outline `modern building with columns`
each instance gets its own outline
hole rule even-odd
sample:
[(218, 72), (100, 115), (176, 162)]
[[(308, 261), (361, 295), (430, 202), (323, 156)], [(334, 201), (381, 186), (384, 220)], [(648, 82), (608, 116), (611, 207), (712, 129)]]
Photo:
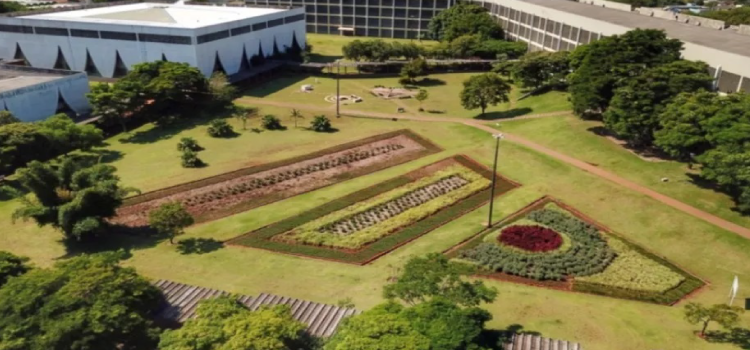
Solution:
[(124, 5), (98, 6), (69, 11), (54, 11), (43, 13), (0, 16), (0, 58), (23, 60), (33, 67), (85, 71), (88, 75), (109, 78), (123, 76), (134, 64), (159, 60), (189, 63), (208, 76), (217, 70), (232, 75), (250, 69), (252, 56), (268, 56), (292, 47), (305, 48), (305, 16), (303, 8), (285, 10), (281, 9), (170, 4), (162, 3), (132, 3)]

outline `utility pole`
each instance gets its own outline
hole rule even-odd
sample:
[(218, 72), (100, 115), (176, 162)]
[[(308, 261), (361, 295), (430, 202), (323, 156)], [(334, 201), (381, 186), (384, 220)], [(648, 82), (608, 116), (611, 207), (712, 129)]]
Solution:
[(489, 201), (490, 201), (488, 220), (487, 227), (489, 228), (493, 226), (492, 220), (494, 201), (495, 194), (496, 178), (499, 148), (500, 140), (504, 138), (504, 136), (501, 132), (497, 134), (493, 134), (492, 137), (496, 140), (495, 147), (495, 152), (493, 168), (492, 175), (492, 181)]
[(339, 118), (340, 116), (340, 61), (337, 61), (337, 65), (336, 84), (336, 93), (337, 91), (336, 98), (336, 117)]

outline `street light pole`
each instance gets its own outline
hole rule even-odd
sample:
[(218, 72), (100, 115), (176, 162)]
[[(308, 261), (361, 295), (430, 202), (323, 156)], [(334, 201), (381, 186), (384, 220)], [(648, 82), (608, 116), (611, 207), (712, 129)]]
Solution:
[(336, 81), (337, 85), (336, 86), (337, 90), (336, 99), (336, 118), (340, 117), (340, 63), (341, 62), (337, 61), (337, 68)]
[(492, 175), (492, 181), (490, 195), (490, 199), (489, 197), (490, 202), (488, 219), (487, 228), (492, 227), (492, 220), (494, 201), (495, 193), (497, 165), (498, 161), (499, 145), (500, 141), (504, 136), (500, 133), (491, 135), (496, 139), (494, 161)]

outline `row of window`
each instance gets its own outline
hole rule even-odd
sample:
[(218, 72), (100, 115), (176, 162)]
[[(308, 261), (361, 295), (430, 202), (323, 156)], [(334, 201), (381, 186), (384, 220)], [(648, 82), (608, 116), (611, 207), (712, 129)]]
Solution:
[(352, 25), (374, 27), (380, 27), (388, 29), (420, 29), (427, 30), (429, 24), (429, 20), (425, 20), (421, 21), (417, 20), (410, 20), (383, 18), (348, 17), (334, 16), (322, 16), (308, 15), (308, 24), (331, 24), (350, 26)]
[(375, 17), (403, 18), (426, 19), (431, 19), (437, 11), (430, 10), (408, 9), (401, 9), (370, 7), (355, 7), (345, 6), (341, 7), (335, 6), (317, 5), (306, 5), (305, 8), (308, 15), (308, 23), (309, 21), (310, 15), (330, 14), (335, 15), (339, 14)]
[(264, 6), (292, 6), (306, 4), (328, 4), (332, 6), (336, 6), (359, 5), (364, 6), (403, 7), (433, 9), (431, 8), (442, 9), (446, 9), (455, 1), (447, 0), (247, 0), (246, 3), (249, 4)]
[[(49, 27), (36, 27), (17, 25), (0, 25), (0, 32), (18, 33), (57, 36), (69, 36), (87, 38), (96, 38), (127, 41), (135, 41), (161, 43), (188, 45), (192, 45), (192, 38), (188, 36), (166, 35), (160, 34), (134, 33), (111, 31), (101, 31), (77, 29), (73, 29)], [(298, 14), (255, 24), (237, 28), (230, 30), (224, 30), (212, 33), (201, 35), (197, 37), (197, 43), (200, 44), (250, 32), (278, 26), (285, 24), (305, 20), (305, 14)]]
[[(413, 30), (403, 30), (387, 28), (368, 28), (356, 27), (353, 32), (348, 34), (358, 36), (377, 37), (388, 38), (419, 39), (421, 31)], [(334, 34), (338, 35), (342, 33), (339, 30), (339, 26), (315, 25), (307, 24), (307, 33), (330, 34)]]

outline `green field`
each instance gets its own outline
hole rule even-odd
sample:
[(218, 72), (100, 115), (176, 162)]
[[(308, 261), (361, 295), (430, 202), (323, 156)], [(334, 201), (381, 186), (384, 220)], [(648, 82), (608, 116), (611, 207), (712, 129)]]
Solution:
[[(746, 227), (750, 227), (750, 218), (732, 210), (734, 203), (730, 197), (709, 187), (701, 187), (700, 181), (696, 183), (691, 175), (699, 174), (699, 170), (691, 170), (683, 163), (672, 161), (647, 161), (604, 137), (597, 135), (594, 131), (601, 127), (601, 123), (596, 121), (585, 121), (573, 116), (513, 121), (501, 124), (498, 128), (507, 132), (519, 135), (556, 150), (608, 170), (628, 179), (725, 219)], [(666, 177), (668, 182), (660, 181)]]
[[(363, 98), (362, 103), (342, 104), (342, 111), (353, 110), (396, 114), (399, 107), (404, 108), (407, 113), (438, 117), (455, 117), (494, 120), (536, 114), (570, 110), (566, 92), (554, 91), (517, 101), (522, 94), (520, 88), (514, 86), (510, 96), (510, 102), (488, 107), (485, 116), (480, 116), (480, 110), (466, 110), (461, 106), (459, 96), (463, 82), (476, 73), (450, 73), (448, 74), (430, 74), (423, 83), (418, 83), (416, 87), (428, 90), (429, 98), (421, 104), (425, 112), (419, 112), (420, 103), (413, 99), (396, 99), (386, 100), (375, 96), (369, 91), (377, 86), (400, 87), (398, 76), (366, 75), (350, 76), (340, 80), (340, 95), (356, 95)], [(252, 98), (307, 105), (335, 110), (335, 104), (324, 100), (326, 96), (336, 96), (336, 82), (334, 78), (328, 77), (297, 74), (290, 74), (275, 79), (256, 88), (245, 91), (242, 95)], [(301, 92), (300, 86), (310, 84), (315, 89), (311, 92)], [(440, 113), (430, 113), (426, 111), (437, 111)]]
[[(110, 159), (126, 185), (148, 190), (213, 175), (246, 166), (286, 158), (382, 132), (408, 128), (439, 144), (445, 151), (415, 161), (236, 215), (189, 228), (184, 238), (212, 238), (224, 240), (311, 209), (331, 200), (410, 171), (453, 154), (462, 153), (490, 166), (494, 142), (487, 134), (467, 126), (451, 124), (340, 118), (332, 120), (339, 133), (320, 134), (301, 129), (256, 133), (246, 131), (232, 139), (213, 139), (206, 136), (205, 124), (164, 130), (145, 126), (134, 132), (136, 142), (123, 143), (120, 136), (109, 140)], [(496, 218), (508, 215), (545, 194), (552, 195), (579, 209), (633, 241), (709, 281), (711, 285), (695, 296), (695, 301), (723, 302), (735, 273), (743, 280), (750, 278), (750, 242), (650, 199), (562, 163), (507, 142), (503, 147), (499, 171), (523, 186), (497, 199), (495, 209)], [(477, 231), (486, 219), (485, 206), (402, 247), (369, 265), (361, 267), (289, 256), (250, 248), (228, 247), (200, 255), (183, 255), (167, 243), (129, 237), (111, 245), (129, 248), (132, 256), (125, 262), (150, 278), (161, 278), (248, 294), (267, 292), (331, 303), (350, 296), (359, 308), (368, 308), (381, 301), (380, 290), (394, 268), (412, 255), (445, 250)], [(686, 349), (731, 349), (728, 345), (709, 344), (691, 335), (692, 327), (683, 322), (679, 307), (670, 307), (491, 281), (500, 291), (498, 301), (488, 307), (496, 317), (490, 325), (500, 329), (515, 324), (550, 337), (579, 341), (588, 349), (671, 348)], [(0, 205), (0, 222), (6, 227), (0, 248), (31, 257), (38, 266), (46, 266), (67, 255), (55, 231), (28, 223), (11, 223), (10, 214), (17, 203), (3, 201)], [(174, 145), (183, 136), (194, 136), (206, 149), (200, 155), (210, 166), (199, 169), (182, 169)], [(270, 113), (285, 114), (283, 109), (263, 109)], [(750, 325), (749, 317), (743, 316), (744, 326)], [(241, 125), (232, 119), (237, 130)]]

